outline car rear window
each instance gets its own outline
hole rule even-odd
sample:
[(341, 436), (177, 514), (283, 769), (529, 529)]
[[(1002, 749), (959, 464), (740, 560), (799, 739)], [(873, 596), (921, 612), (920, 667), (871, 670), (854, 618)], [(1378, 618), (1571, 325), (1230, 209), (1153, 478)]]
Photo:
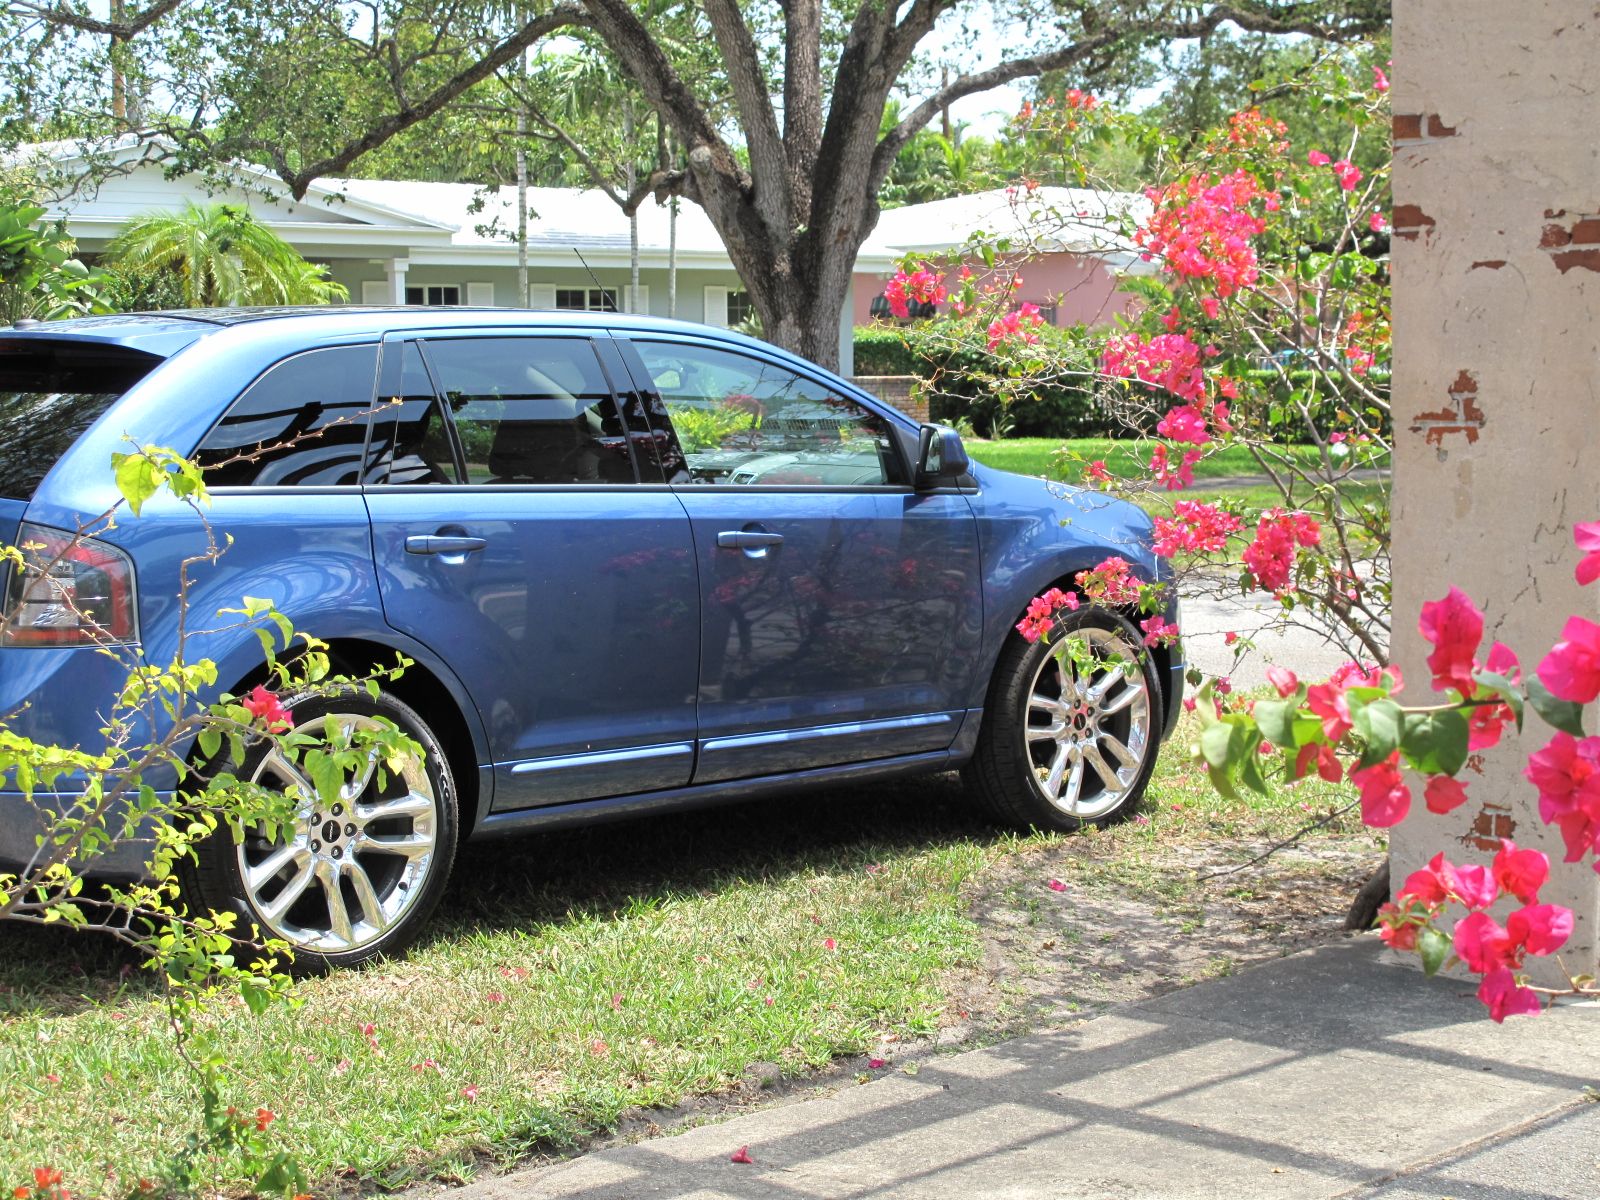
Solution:
[(161, 362), (162, 358), (126, 348), (68, 341), (0, 338), (0, 459), (0, 497), (29, 501), (47, 472), (85, 430), (123, 394)]

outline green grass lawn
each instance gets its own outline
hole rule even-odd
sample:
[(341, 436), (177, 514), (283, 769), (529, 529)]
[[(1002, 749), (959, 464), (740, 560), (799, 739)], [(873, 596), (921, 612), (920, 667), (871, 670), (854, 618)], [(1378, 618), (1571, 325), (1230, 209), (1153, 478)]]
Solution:
[[(1016, 438), (997, 441), (964, 440), (970, 454), (978, 462), (1008, 471), (1076, 483), (1082, 480), (1084, 467), (1094, 460), (1104, 460), (1113, 476), (1136, 477), (1144, 472), (1150, 452), (1149, 445), (1129, 440), (1091, 439)], [(1242, 445), (1216, 448), (1193, 467), (1196, 481), (1261, 474), (1259, 466)], [(1314, 465), (1320, 462), (1317, 447), (1305, 445), (1282, 448), (1303, 465)], [(1387, 466), (1387, 454), (1362, 463), (1366, 466)]]
[[(1015, 855), (1046, 852), (1071, 840), (1000, 832), (971, 813), (951, 775), (494, 843), (466, 850), (440, 916), (409, 960), (300, 984), (301, 1004), (254, 1016), (237, 1003), (217, 1009), (211, 1034), (234, 1064), (230, 1102), (279, 1114), (272, 1130), (307, 1166), (319, 1195), (341, 1178), (395, 1188), (417, 1178), (462, 1179), (482, 1156), (504, 1159), (575, 1144), (631, 1108), (726, 1092), (756, 1062), (795, 1076), (835, 1058), (930, 1034), (951, 1018), (945, 980), (978, 964), (980, 938), (966, 901), (985, 870)], [(34, 1165), (58, 1166), (74, 1194), (121, 1194), (169, 1155), (194, 1124), (193, 1097), (148, 978), (112, 946), (58, 932), (0, 927), (0, 1188), (24, 1185)], [(1181, 727), (1167, 748), (1141, 819), (1095, 834), (1094, 855), (1065, 857), (1050, 872), (1082, 871), (1085, 885), (1166, 888), (1181, 903), (1183, 882), (1151, 876), (1152, 852), (1195, 840), (1279, 838), (1343, 793), (1316, 782), (1235, 803), (1218, 798), (1184, 756), (1192, 731)], [(218, 1185), (236, 1193), (247, 1186), (220, 1163)]]

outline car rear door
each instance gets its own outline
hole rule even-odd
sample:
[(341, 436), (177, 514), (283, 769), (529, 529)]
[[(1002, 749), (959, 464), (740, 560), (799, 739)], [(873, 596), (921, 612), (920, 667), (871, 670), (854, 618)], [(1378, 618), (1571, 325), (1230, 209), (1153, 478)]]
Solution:
[(680, 503), (659, 477), (641, 482), (609, 378), (588, 335), (500, 330), (477, 336), (390, 337), (384, 344), (380, 397), (399, 401), (373, 422), (375, 476), (366, 489), (384, 609), (389, 623), (428, 645), (452, 665), (478, 705), (495, 763), (495, 811), (686, 785), (692, 771), (699, 642), (699, 600), (689, 522)]
[(691, 519), (701, 590), (698, 784), (944, 749), (959, 730), (975, 671), (982, 626), (981, 581), (975, 520), (964, 495), (916, 493), (885, 417), (822, 381), (772, 357), (707, 341), (640, 336), (623, 339), (637, 382), (651, 389), (650, 408), (668, 425), (669, 451), (678, 456), (673, 484)]

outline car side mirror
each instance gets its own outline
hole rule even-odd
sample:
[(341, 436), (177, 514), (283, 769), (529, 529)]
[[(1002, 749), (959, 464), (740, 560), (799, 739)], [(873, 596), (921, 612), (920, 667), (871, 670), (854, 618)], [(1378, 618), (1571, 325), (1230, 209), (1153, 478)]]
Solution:
[(970, 460), (957, 432), (945, 427), (925, 423), (920, 429), (916, 486), (918, 490), (957, 485), (969, 471)]

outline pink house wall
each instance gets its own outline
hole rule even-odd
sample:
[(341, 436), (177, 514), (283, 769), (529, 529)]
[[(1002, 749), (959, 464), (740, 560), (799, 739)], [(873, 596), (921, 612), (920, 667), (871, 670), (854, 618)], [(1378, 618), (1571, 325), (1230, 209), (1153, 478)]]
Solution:
[[(1116, 316), (1129, 312), (1138, 302), (1134, 296), (1118, 290), (1115, 276), (1099, 260), (1067, 252), (1056, 252), (1031, 257), (1018, 271), (1024, 283), (1017, 293), (1018, 299), (1045, 307), (1053, 303), (1057, 306), (1055, 325), (1063, 327), (1081, 323), (1092, 326), (1109, 324)], [(853, 277), (852, 300), (853, 323), (859, 325), (871, 323), (870, 304), (882, 291), (890, 276), (858, 273)]]

